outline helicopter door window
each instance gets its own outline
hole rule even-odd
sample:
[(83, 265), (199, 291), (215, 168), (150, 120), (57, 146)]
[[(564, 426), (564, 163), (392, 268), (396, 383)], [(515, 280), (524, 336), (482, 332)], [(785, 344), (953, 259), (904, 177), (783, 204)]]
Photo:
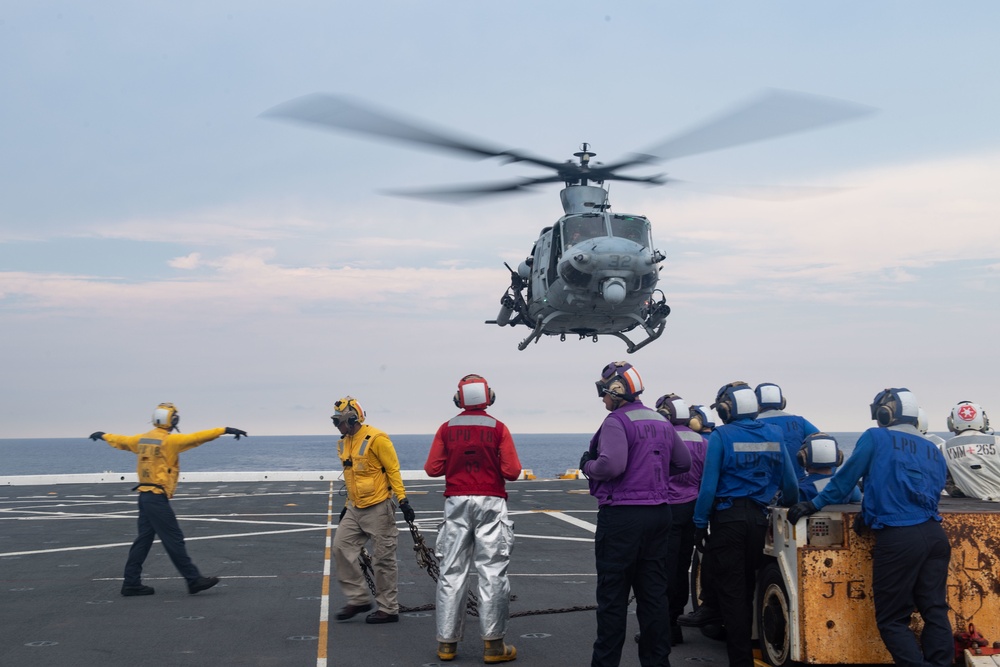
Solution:
[(650, 233), (648, 220), (639, 217), (621, 216), (615, 215), (612, 219), (611, 224), (613, 236), (630, 240), (644, 247), (650, 247)]
[(595, 237), (607, 236), (602, 217), (595, 214), (589, 214), (590, 215), (577, 216), (565, 219), (562, 225), (564, 234), (565, 248), (572, 246)]

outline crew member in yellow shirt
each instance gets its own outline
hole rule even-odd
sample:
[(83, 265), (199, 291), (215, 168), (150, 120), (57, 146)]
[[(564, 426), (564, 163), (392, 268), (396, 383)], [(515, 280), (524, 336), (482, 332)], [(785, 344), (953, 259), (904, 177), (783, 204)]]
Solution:
[(221, 427), (188, 434), (175, 433), (180, 417), (176, 407), (171, 403), (160, 403), (155, 410), (152, 419), (154, 429), (146, 433), (132, 436), (109, 434), (99, 431), (88, 436), (94, 441), (103, 440), (115, 448), (136, 453), (138, 457), (137, 474), (139, 483), (133, 490), (138, 490), (138, 534), (130, 549), (124, 572), (124, 580), (121, 592), (122, 596), (139, 596), (155, 594), (155, 588), (141, 584), (142, 567), (155, 537), (159, 537), (173, 564), (186, 580), (189, 593), (194, 594), (217, 585), (219, 577), (204, 577), (187, 554), (183, 534), (169, 500), (174, 495), (179, 475), (179, 454), (224, 435), (247, 436), (247, 432), (231, 427)]

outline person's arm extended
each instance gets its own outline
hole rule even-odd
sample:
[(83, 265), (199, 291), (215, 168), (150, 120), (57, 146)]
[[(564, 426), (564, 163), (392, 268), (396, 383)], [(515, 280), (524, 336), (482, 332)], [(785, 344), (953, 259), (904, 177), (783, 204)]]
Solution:
[(710, 514), (714, 503), (723, 460), (723, 447), (721, 439), (713, 433), (709, 438), (703, 473), (699, 489), (699, 494), (695, 505), (694, 520), (696, 527), (703, 528), (708, 527)]

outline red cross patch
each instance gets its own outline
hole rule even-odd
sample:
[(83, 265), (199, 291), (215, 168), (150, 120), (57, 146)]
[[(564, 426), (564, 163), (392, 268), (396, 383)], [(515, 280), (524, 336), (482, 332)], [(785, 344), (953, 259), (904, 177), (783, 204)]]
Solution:
[(977, 410), (973, 405), (969, 404), (965, 404), (958, 409), (958, 414), (961, 419), (965, 421), (973, 421), (977, 416)]

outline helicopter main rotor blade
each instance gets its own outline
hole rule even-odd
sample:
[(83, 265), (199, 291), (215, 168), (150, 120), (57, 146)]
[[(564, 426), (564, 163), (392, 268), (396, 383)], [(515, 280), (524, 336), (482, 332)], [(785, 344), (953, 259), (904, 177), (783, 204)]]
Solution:
[(713, 120), (684, 132), (613, 165), (606, 165), (605, 169), (611, 170), (718, 150), (853, 120), (875, 112), (874, 107), (828, 97), (792, 91), (774, 89), (766, 91), (756, 98)]
[(461, 202), (488, 196), (512, 193), (528, 190), (535, 185), (546, 183), (559, 182), (563, 179), (558, 176), (537, 178), (489, 184), (475, 184), (467, 186), (441, 188), (393, 190), (382, 190), (386, 193), (394, 195), (451, 202)]
[(385, 112), (376, 110), (343, 96), (315, 93), (294, 99), (271, 108), (261, 114), (265, 117), (276, 118), (331, 129), (340, 129), (408, 142), (459, 153), (478, 158), (500, 157), (512, 162), (527, 162), (552, 169), (559, 169), (563, 164), (534, 157), (517, 151), (503, 149), (478, 140), (463, 138), (444, 131), (423, 126), (416, 122), (392, 116)]

